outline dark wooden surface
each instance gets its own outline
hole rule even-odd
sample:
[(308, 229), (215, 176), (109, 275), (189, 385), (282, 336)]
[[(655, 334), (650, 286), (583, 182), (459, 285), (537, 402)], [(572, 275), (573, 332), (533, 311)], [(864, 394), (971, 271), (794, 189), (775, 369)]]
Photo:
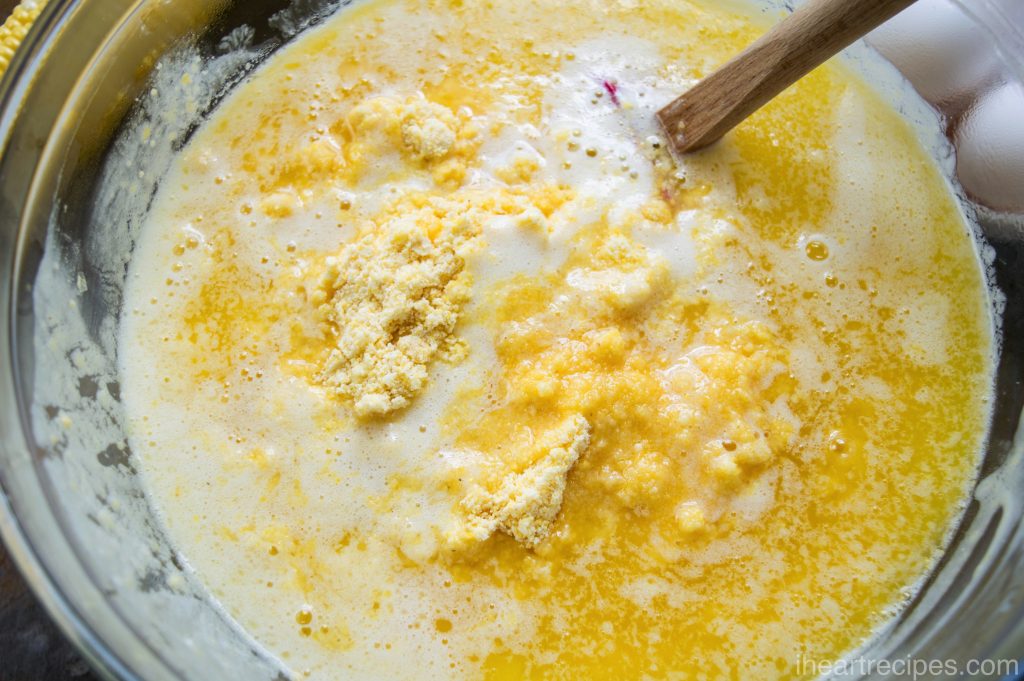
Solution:
[[(96, 679), (86, 663), (51, 621), (29, 590), (0, 542), (0, 681), (92, 681)], [(17, 4), (17, 0), (0, 0), (0, 20), (5, 19)]]
[(95, 679), (86, 663), (51, 621), (28, 589), (4, 548), (0, 544), (0, 681), (91, 681)]

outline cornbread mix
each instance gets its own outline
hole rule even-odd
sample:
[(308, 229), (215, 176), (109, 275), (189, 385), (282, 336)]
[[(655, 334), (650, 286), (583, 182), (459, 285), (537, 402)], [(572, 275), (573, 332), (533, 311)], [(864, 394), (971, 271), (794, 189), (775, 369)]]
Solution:
[(181, 553), (229, 614), (299, 679), (791, 679), (807, 673), (800, 659), (836, 660), (865, 642), (916, 592), (961, 514), (987, 426), (993, 340), (986, 286), (972, 234), (930, 145), (929, 119), (906, 122), (915, 98), (894, 81), (880, 94), (840, 62), (816, 70), (712, 148), (674, 163), (655, 127), (654, 112), (759, 35), (767, 18), (734, 3), (669, 2), (369, 0), (348, 6), (277, 53), (232, 91), (180, 152), (160, 186), (133, 256), (120, 332), (122, 397), (131, 421), (131, 441), (152, 497)]
[(328, 258), (319, 288), (310, 298), (320, 305), (330, 340), (330, 351), (317, 378), (337, 396), (351, 400), (356, 415), (384, 414), (409, 405), (410, 399), (426, 385), (428, 364), (436, 357), (453, 362), (464, 358), (468, 348), (454, 335), (459, 314), (470, 293), (461, 253), (472, 234), (478, 234), (459, 212), (436, 233), (429, 235), (413, 214), (400, 216), (382, 225), (371, 223), (366, 234), (344, 245), (337, 257)]
[(22, 0), (13, 9), (0, 26), (0, 76), (5, 72), (15, 51), (27, 34), (29, 29), (46, 4), (46, 0)]

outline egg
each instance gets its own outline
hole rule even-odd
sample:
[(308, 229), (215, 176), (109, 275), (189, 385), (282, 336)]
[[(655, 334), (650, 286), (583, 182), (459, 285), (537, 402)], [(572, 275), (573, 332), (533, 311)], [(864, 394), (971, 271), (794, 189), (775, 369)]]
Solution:
[(925, 99), (934, 104), (955, 110), (962, 109), (977, 93), (998, 75), (999, 59), (991, 49), (978, 49), (980, 44), (991, 43), (988, 32), (968, 17), (954, 0), (920, 0), (871, 33), (868, 41), (899, 69)]
[(1024, 129), (1019, 123), (1024, 120), (1024, 86), (1012, 81), (993, 88), (981, 95), (960, 120), (955, 133), (957, 152), (957, 174), (964, 188), (983, 205), (994, 210), (1024, 215)]

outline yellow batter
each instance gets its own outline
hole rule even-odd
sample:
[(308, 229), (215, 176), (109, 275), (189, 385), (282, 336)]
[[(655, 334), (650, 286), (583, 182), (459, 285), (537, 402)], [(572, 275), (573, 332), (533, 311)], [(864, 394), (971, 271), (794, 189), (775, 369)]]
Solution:
[(123, 390), (150, 490), (181, 550), (231, 615), (294, 672), (320, 678), (594, 679), (800, 677), (799, 659), (834, 660), (858, 646), (898, 608), (937, 557), (973, 478), (986, 425), (992, 341), (984, 280), (972, 239), (949, 187), (908, 124), (855, 76), (834, 64), (815, 71), (708, 151), (674, 165), (654, 127), (652, 112), (756, 37), (764, 27), (737, 9), (686, 1), (372, 0), (344, 10), (279, 54), (237, 89), (194, 137), (163, 184), (134, 257), (123, 325)]

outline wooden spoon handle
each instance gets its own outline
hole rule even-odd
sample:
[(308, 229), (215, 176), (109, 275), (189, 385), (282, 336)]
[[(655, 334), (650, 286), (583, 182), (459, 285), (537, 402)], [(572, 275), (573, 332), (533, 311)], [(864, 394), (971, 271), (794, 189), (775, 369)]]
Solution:
[(805, 4), (778, 24), (743, 52), (658, 112), (658, 117), (674, 149), (680, 154), (699, 149), (714, 142), (786, 88), (860, 37), (912, 4), (916, 0), (808, 0)]

